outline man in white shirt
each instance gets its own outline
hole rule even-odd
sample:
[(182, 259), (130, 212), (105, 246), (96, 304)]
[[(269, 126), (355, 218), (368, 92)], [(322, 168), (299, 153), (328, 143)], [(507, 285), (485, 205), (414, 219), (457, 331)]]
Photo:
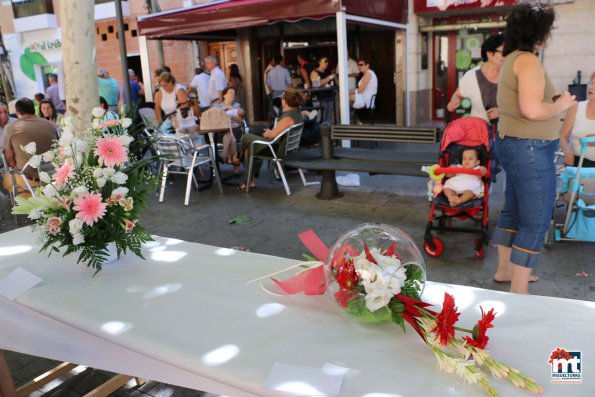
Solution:
[(218, 67), (218, 63), (217, 59), (213, 56), (209, 56), (205, 58), (205, 66), (206, 70), (210, 73), (209, 86), (209, 96), (211, 103), (217, 101), (222, 101), (222, 92), (227, 86), (227, 80), (225, 75), (223, 71)]
[(356, 89), (356, 79), (360, 73), (358, 65), (356, 61), (350, 57), (350, 53), (348, 52), (347, 68), (348, 70), (348, 82), (349, 92), (351, 92)]
[(210, 79), (210, 75), (204, 69), (194, 76), (194, 77), (190, 84), (192, 88), (193, 87), (197, 94), (199, 102), (199, 106), (201, 113), (209, 108), (211, 104), (211, 100), (209, 92)]

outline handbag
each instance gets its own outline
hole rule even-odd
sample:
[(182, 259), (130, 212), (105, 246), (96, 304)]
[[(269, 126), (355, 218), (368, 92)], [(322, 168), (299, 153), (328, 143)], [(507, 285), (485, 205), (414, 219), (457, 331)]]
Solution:
[(362, 94), (358, 93), (356, 89), (355, 93), (355, 97), (353, 105), (354, 110), (355, 109), (360, 109), (365, 107), (366, 105)]

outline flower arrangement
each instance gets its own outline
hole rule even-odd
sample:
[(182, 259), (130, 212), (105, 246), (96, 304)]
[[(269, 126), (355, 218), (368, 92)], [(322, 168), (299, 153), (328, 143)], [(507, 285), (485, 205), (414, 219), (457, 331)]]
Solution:
[[(117, 255), (131, 251), (142, 258), (141, 245), (152, 239), (149, 233), (138, 224), (139, 213), (143, 207), (145, 199), (155, 181), (155, 177), (144, 171), (151, 159), (135, 160), (128, 148), (133, 139), (127, 132), (132, 123), (130, 119), (103, 121), (104, 109), (94, 108), (92, 114), (92, 124), (83, 138), (75, 137), (72, 119), (63, 117), (61, 137), (50, 151), (36, 155), (35, 143), (31, 143), (24, 148), (32, 157), (27, 164), (38, 169), (40, 182), (45, 185), (37, 189), (36, 194), (30, 198), (16, 198), (17, 205), (13, 209), (13, 214), (25, 214), (35, 222), (34, 229), (40, 233), (42, 244), (41, 251), (60, 252), (62, 248), (64, 255), (80, 252), (77, 263), (84, 262), (98, 273), (110, 254), (108, 245), (114, 242)], [(41, 169), (42, 164), (50, 165)]]
[[(499, 396), (488, 380), (487, 374), (509, 380), (515, 385), (535, 393), (543, 393), (543, 388), (533, 379), (523, 374), (518, 370), (492, 358), (486, 349), (489, 339), (487, 332), (493, 325), (496, 314), (493, 309), (486, 311), (481, 307), (481, 317), (471, 330), (455, 326), (460, 315), (453, 296), (445, 292), (442, 309), (439, 313), (430, 309), (432, 305), (421, 300), (426, 280), (426, 271), (423, 257), (412, 239), (404, 232), (389, 225), (375, 224), (364, 224), (343, 234), (330, 249), (310, 230), (299, 235), (300, 239), (318, 260), (324, 260), (324, 266), (314, 266), (285, 281), (272, 280), (287, 294), (302, 292), (312, 295), (327, 293), (340, 310), (348, 316), (362, 322), (371, 324), (394, 322), (406, 332), (406, 322), (413, 328), (435, 355), (440, 369), (448, 373), (454, 374), (471, 384), (479, 384), (489, 396)], [(469, 335), (457, 337), (457, 332)]]

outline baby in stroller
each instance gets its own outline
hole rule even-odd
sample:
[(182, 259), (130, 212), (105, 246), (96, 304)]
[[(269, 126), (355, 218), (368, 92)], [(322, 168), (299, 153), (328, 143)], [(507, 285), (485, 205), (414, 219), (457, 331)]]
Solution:
[[(461, 173), (454, 174), (450, 173), (446, 175), (447, 179), (443, 187), (443, 192), (452, 207), (456, 207), (473, 199), (483, 197), (484, 191), (484, 185), (481, 176)], [(487, 168), (480, 165), (480, 155), (478, 150), (474, 148), (467, 148), (462, 153), (461, 165), (451, 165), (451, 167), (479, 170), (482, 176), (486, 176)]]

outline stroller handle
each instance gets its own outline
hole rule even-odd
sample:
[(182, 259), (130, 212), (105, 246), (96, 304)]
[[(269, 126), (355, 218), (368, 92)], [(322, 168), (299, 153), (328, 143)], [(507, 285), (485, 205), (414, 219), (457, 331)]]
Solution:
[(582, 154), (586, 153), (587, 149), (589, 143), (595, 143), (595, 136), (589, 136), (591, 137), (580, 138), (579, 141), (581, 145), (581, 154)]
[(434, 169), (434, 174), (438, 175), (443, 174), (450, 174), (448, 173), (457, 174), (466, 174), (473, 175), (481, 177), (488, 176), (486, 175), (482, 175), (481, 171), (479, 170), (454, 167), (439, 167)]

